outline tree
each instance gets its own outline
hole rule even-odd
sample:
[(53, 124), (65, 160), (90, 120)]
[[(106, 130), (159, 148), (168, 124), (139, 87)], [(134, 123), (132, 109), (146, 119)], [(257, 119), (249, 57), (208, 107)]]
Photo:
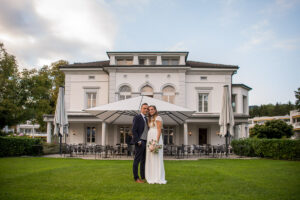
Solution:
[(296, 103), (296, 107), (300, 112), (300, 88), (299, 86), (298, 91), (294, 91), (295, 93), (296, 100), (295, 105)]
[(251, 118), (255, 117), (264, 116), (278, 116), (289, 115), (290, 111), (295, 109), (295, 105), (293, 105), (290, 101), (286, 104), (282, 104), (278, 103), (274, 104), (276, 105), (270, 104), (258, 106), (249, 106), (249, 114)]
[(267, 121), (265, 124), (261, 125), (256, 124), (253, 128), (250, 129), (250, 135), (251, 137), (264, 138), (284, 138), (282, 137), (290, 138), (293, 134), (293, 129), (292, 125), (289, 125), (285, 122), (281, 120), (270, 120), (272, 121)]
[(56, 102), (58, 94), (59, 86), (64, 86), (64, 73), (59, 70), (59, 66), (68, 64), (68, 61), (61, 60), (54, 62), (49, 66), (43, 66), (40, 70), (33, 69), (31, 70), (25, 69), (21, 72), (18, 71), (18, 66), (15, 57), (7, 53), (2, 43), (0, 43), (0, 117), (0, 129), (7, 125), (10, 126), (16, 125), (27, 120), (31, 120), (34, 123), (40, 124), (40, 131), (46, 131), (46, 125), (43, 119), (43, 114), (54, 114)]
[(7, 53), (2, 43), (0, 43), (0, 101), (0, 129), (7, 125), (10, 126), (15, 125), (24, 120), (24, 114), (26, 113), (23, 105), (26, 98), (23, 93), (21, 89), (19, 80), (20, 78), (18, 70), (18, 66), (16, 60), (14, 56)]
[(25, 106), (27, 113), (27, 118), (40, 125), (40, 131), (46, 131), (46, 124), (43, 120), (43, 114), (54, 114), (55, 110), (56, 101), (58, 94), (58, 89), (60, 85), (64, 86), (64, 74), (59, 70), (59, 66), (62, 65), (67, 64), (67, 61), (58, 61), (53, 63), (52, 63), (50, 67), (46, 65), (37, 71), (36, 69), (30, 70), (23, 70), (22, 75), (21, 84), (24, 89), (27, 93), (28, 98), (24, 106)]
[(53, 62), (50, 67), (50, 76), (52, 81), (51, 98), (52, 98), (51, 101), (52, 112), (48, 114), (54, 114), (55, 110), (56, 102), (58, 95), (59, 87), (65, 85), (65, 76), (63, 72), (59, 70), (59, 67), (68, 64), (68, 62), (64, 60), (60, 60), (56, 62)]

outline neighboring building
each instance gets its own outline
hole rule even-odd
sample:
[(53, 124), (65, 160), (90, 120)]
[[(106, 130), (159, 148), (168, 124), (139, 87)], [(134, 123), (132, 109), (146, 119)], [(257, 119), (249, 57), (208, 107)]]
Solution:
[(39, 124), (32, 124), (32, 122), (28, 120), (25, 124), (21, 124), (17, 125), (17, 134), (22, 134), (27, 135), (31, 137), (33, 137), (45, 139), (47, 138), (47, 134), (42, 132), (40, 132), (37, 130), (41, 127), (40, 126)]
[[(235, 118), (235, 138), (248, 137), (248, 120), (249, 114), (248, 105), (249, 99), (248, 92), (252, 89), (244, 84), (232, 84), (232, 77), (237, 71), (239, 67), (234, 65), (215, 64), (188, 60), (188, 52), (165, 52), (106, 52), (110, 60), (85, 63), (76, 63), (59, 67), (65, 73), (65, 100), (69, 123), (69, 137), (67, 137), (67, 143), (105, 144), (114, 145), (118, 143), (125, 143), (126, 135), (131, 132), (131, 124), (119, 124), (115, 125), (109, 124), (105, 126), (107, 134), (102, 136), (102, 123), (100, 119), (83, 111), (84, 109), (138, 96), (144, 95), (159, 99), (184, 107), (197, 111), (191, 118), (187, 119), (185, 124), (178, 126), (164, 124), (164, 143), (167, 144), (224, 144), (226, 140), (217, 135), (220, 128), (218, 124), (222, 102), (223, 86), (228, 84), (233, 96), (232, 100)], [(47, 129), (48, 136), (47, 141), (50, 142), (52, 129), (53, 115), (44, 115), (44, 121), (48, 122)], [(184, 142), (184, 127), (188, 129), (188, 140)]]
[(294, 134), (293, 138), (298, 139), (300, 139), (300, 111), (298, 110), (293, 110), (291, 111), (290, 112), (290, 123), (292, 124), (294, 132)]
[(270, 116), (256, 117), (249, 119), (249, 128), (253, 128), (256, 124), (262, 125), (266, 122), (272, 120), (281, 120), (287, 123), (287, 124), (291, 124), (290, 120), (290, 116), (288, 115), (284, 115), (286, 116)]
[(2, 130), (3, 132), (7, 134), (10, 133), (14, 133), (14, 131), (15, 131), (13, 127), (9, 127), (6, 125)]

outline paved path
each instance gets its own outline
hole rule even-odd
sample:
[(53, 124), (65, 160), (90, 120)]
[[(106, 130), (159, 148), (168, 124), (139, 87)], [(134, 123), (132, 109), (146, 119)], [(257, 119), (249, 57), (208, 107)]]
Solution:
[[(40, 157), (56, 158), (77, 158), (91, 160), (133, 160), (133, 157), (127, 156), (108, 156), (108, 158), (104, 158), (104, 156), (101, 157), (97, 155), (95, 159), (95, 155), (83, 155), (85, 156), (79, 155), (75, 155), (72, 157), (68, 154), (61, 154), (63, 155), (57, 154), (53, 154), (49, 155), (45, 155)], [(184, 158), (180, 157), (181, 158), (177, 158), (174, 156), (166, 156), (165, 155), (164, 160), (189, 160), (208, 159), (260, 159), (256, 157), (247, 157), (239, 156), (232, 154), (227, 157), (225, 156), (212, 157), (212, 155), (208, 156), (205, 156), (203, 155), (199, 157), (200, 156), (187, 156), (189, 157), (184, 156)]]

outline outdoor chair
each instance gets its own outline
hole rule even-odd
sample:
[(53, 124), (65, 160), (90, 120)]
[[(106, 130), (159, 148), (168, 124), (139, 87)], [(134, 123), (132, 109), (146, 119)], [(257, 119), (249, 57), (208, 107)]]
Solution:
[(102, 150), (102, 146), (100, 145), (96, 145), (94, 150), (95, 156), (95, 160), (97, 155), (97, 153), (100, 158), (101, 156)]
[(111, 151), (113, 152), (113, 157), (117, 157), (118, 155), (121, 159), (122, 151), (121, 146), (119, 145), (115, 145), (117, 146), (112, 147)]
[(177, 148), (176, 158), (178, 159), (184, 156), (184, 145), (179, 145), (181, 146), (177, 146), (177, 147), (176, 150)]

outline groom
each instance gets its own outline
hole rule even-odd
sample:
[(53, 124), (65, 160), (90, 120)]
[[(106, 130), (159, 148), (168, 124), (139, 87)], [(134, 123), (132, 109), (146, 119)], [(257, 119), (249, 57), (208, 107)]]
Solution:
[[(145, 179), (145, 164), (146, 150), (146, 146), (148, 130), (148, 124), (147, 117), (146, 117), (148, 113), (148, 105), (147, 103), (143, 103), (141, 107), (141, 113), (135, 116), (133, 120), (133, 125), (132, 129), (133, 137), (132, 142), (135, 146), (135, 156), (133, 164), (133, 173), (135, 182), (140, 183), (144, 183), (142, 179)], [(140, 162), (140, 173), (141, 178), (140, 180), (138, 173), (138, 166)]]

